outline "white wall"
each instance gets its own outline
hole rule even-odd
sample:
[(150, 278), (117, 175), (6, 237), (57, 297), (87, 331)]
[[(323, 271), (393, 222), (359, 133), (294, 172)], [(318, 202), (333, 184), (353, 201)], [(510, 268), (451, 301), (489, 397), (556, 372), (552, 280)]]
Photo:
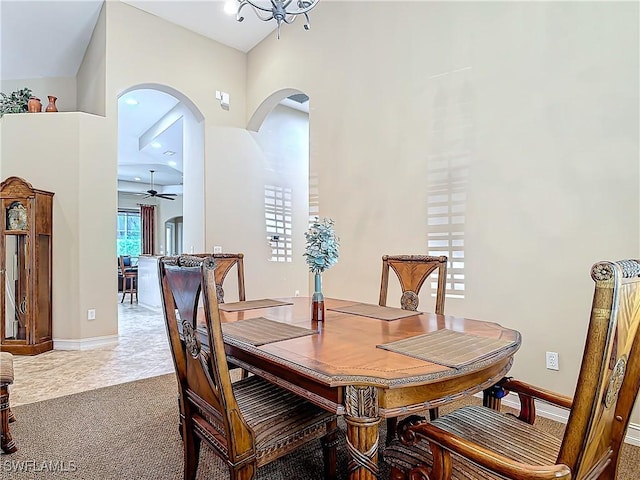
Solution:
[[(313, 11), (313, 29), (307, 32), (295, 25), (286, 27), (279, 42), (270, 36), (248, 54), (248, 112), (253, 112), (267, 95), (286, 86), (302, 90), (313, 99), (310, 115), (311, 170), (319, 174), (320, 214), (334, 218), (341, 241), (341, 262), (323, 276), (326, 295), (377, 302), (382, 253), (426, 253), (428, 187), (434, 179), (432, 169), (441, 163), (452, 174), (457, 161), (467, 162), (465, 229), (465, 299), (446, 299), (447, 313), (497, 322), (520, 331), (524, 339), (512, 372), (524, 379), (567, 394), (572, 394), (581, 357), (593, 287), (589, 272), (596, 260), (636, 257), (640, 254), (638, 79), (638, 3), (549, 2), (368, 2), (326, 2)], [(544, 351), (560, 352), (560, 372), (545, 370)]]

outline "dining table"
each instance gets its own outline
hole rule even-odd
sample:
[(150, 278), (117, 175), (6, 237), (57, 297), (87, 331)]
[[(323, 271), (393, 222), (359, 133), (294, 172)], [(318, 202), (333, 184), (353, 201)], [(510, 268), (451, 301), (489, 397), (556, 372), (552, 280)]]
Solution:
[[(521, 342), (520, 332), (491, 322), (369, 304), (355, 301), (325, 298), (325, 321), (315, 322), (311, 320), (311, 299), (307, 297), (292, 297), (254, 300), (219, 304), (226, 352), (229, 362), (285, 388), (328, 410), (345, 417), (349, 480), (366, 480), (378, 478), (378, 454), (380, 445), (378, 426), (381, 419), (421, 412), (479, 392), (498, 382), (509, 370)], [(200, 338), (206, 340), (206, 333), (202, 329)]]

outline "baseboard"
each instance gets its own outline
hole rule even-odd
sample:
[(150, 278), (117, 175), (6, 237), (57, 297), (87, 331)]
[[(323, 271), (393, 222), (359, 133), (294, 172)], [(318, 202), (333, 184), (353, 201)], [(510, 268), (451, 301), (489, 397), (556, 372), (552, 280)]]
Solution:
[[(549, 419), (565, 424), (567, 423), (569, 414), (568, 410), (560, 408), (545, 402), (536, 401), (536, 414)], [(640, 446), (640, 424), (630, 423), (627, 432), (624, 442), (636, 446)], [(507, 396), (502, 399), (502, 405), (509, 407), (519, 409), (520, 405), (519, 399), (517, 394), (510, 392)], [(482, 393), (479, 393), (475, 396), (482, 398)]]
[(54, 350), (88, 350), (118, 343), (118, 335), (113, 335), (109, 336), (95, 337), (77, 340), (59, 339), (53, 339), (54, 345)]

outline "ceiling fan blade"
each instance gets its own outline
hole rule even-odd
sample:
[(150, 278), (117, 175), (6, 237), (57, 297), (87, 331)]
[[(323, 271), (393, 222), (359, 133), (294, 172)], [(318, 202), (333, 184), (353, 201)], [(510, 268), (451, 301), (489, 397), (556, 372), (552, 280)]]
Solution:
[(146, 199), (147, 198), (152, 197), (152, 195), (146, 195), (142, 197), (142, 199)]
[(166, 194), (157, 194), (156, 197), (165, 199), (170, 200), (174, 200), (176, 199), (168, 195), (170, 194), (164, 195)]

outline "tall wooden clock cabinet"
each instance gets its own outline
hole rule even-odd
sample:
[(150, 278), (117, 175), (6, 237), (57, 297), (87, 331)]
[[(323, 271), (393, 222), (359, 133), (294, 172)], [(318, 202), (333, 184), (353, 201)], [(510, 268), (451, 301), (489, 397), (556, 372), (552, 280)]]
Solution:
[(53, 349), (52, 332), (52, 227), (53, 193), (33, 188), (31, 184), (18, 177), (10, 177), (0, 184), (0, 277), (0, 350), (16, 354), (33, 355)]

